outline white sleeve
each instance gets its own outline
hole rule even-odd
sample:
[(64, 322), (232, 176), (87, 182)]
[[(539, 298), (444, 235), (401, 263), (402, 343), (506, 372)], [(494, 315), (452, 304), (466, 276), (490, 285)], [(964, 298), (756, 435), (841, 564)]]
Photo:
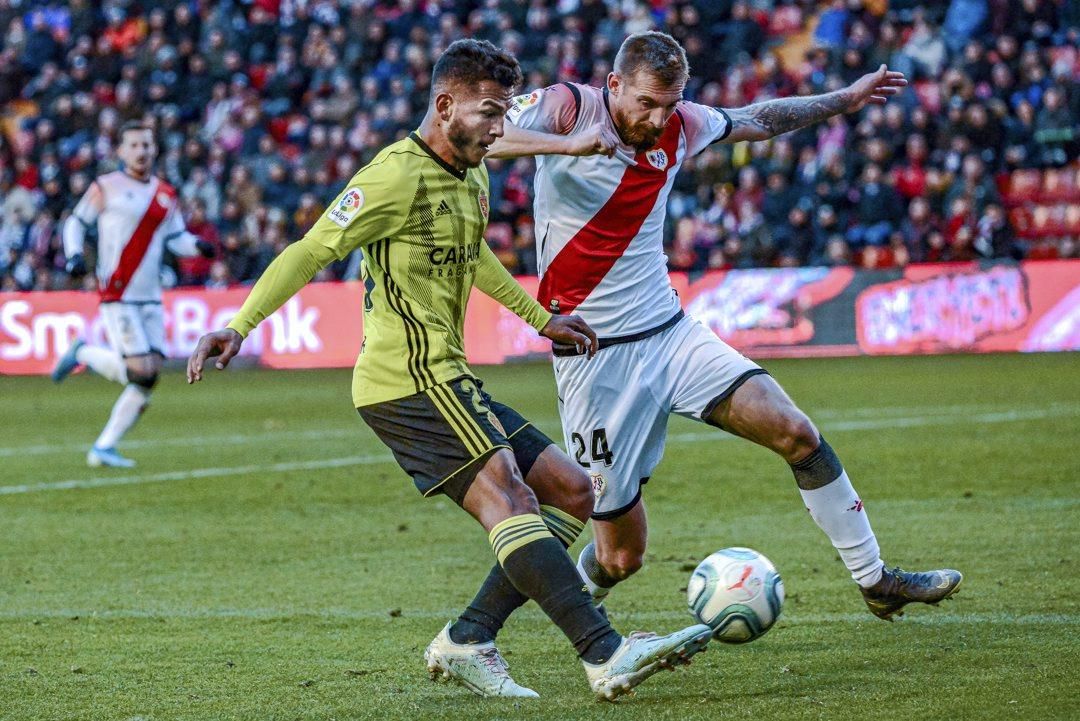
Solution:
[(687, 156), (693, 156), (704, 150), (708, 145), (725, 139), (731, 132), (732, 124), (728, 115), (724, 110), (685, 101), (678, 104), (677, 109), (683, 119), (684, 131), (687, 141)]
[(82, 197), (67, 219), (62, 229), (62, 238), (66, 257), (70, 258), (84, 253), (84, 243), (86, 230), (90, 228), (96, 221), (100, 213), (98, 209), (90, 199), (91, 192), (89, 189)]
[(186, 225), (180, 210), (179, 204), (175, 204), (165, 222), (165, 244), (174, 255), (181, 256), (194, 256), (199, 254), (196, 242), (199, 238), (187, 230)]
[(519, 128), (541, 132), (561, 134), (567, 134), (574, 128), (580, 104), (580, 89), (569, 83), (560, 83), (513, 98), (506, 116), (509, 121)]

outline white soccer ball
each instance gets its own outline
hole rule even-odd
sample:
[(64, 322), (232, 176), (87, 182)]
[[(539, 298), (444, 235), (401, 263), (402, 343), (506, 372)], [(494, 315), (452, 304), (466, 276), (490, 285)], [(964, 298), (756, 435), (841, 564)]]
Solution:
[(764, 556), (749, 548), (733, 547), (717, 551), (703, 560), (693, 572), (687, 587), (689, 609), (696, 619), (714, 629), (714, 638), (725, 643), (746, 643), (764, 635), (779, 617), (784, 599), (784, 584), (773, 564)]

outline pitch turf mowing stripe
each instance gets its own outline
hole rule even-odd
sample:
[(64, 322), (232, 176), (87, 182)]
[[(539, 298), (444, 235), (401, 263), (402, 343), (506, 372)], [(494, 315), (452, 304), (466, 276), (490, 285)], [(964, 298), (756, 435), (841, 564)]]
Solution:
[(45, 491), (84, 489), (174, 481), (180, 481), (236, 475), (278, 473), (306, 470), (326, 469), (385, 463), (397, 464), (390, 454), (380, 454), (271, 464), (204, 468), (145, 475), (127, 476), (103, 476), (54, 482), (5, 486), (0, 486), (0, 495), (12, 495)]
[[(310, 607), (280, 608), (184, 608), (151, 607), (105, 610), (86, 608), (0, 610), (0, 622), (21, 622), (38, 619), (69, 619), (76, 617), (88, 621), (159, 619), (214, 619), (293, 620), (308, 618), (331, 620), (386, 620), (386, 609), (359, 610), (339, 608), (313, 611)], [(1015, 614), (1003, 612), (977, 613), (950, 613), (947, 606), (936, 609), (921, 609), (917, 606), (909, 606), (907, 614), (896, 621), (896, 625), (941, 626), (961, 625), (1042, 626), (1068, 627), (1080, 626), (1080, 615), (1058, 614)], [(882, 622), (867, 613), (795, 614), (785, 611), (772, 630), (794, 630), (799, 626), (865, 622), (878, 627)], [(628, 624), (683, 620), (686, 616), (683, 610), (620, 612), (620, 618)], [(456, 616), (461, 608), (407, 610), (405, 614), (410, 619), (435, 620)]]
[[(126, 440), (121, 444), (124, 449), (218, 445), (243, 445), (294, 439), (348, 438), (356, 435), (356, 429), (308, 430), (210, 436), (192, 436), (144, 440)], [(961, 422), (992, 424), (1021, 420), (1039, 420), (1080, 415), (1080, 405), (1037, 409), (1004, 411), (1000, 413), (985, 412), (974, 416), (962, 414), (962, 418), (933, 415), (901, 417), (897, 422), (905, 427), (951, 425)], [(42, 455), (86, 452), (87, 443), (64, 443), (0, 447), (0, 458), (23, 455)], [(818, 423), (824, 431), (837, 432), (880, 429), (893, 423), (884, 416), (866, 419)], [(686, 442), (735, 440), (734, 436), (713, 431), (701, 433), (683, 433), (670, 435), (667, 440)], [(889, 412), (891, 408), (857, 408), (850, 412), (828, 411), (810, 412), (811, 417), (819, 419), (830, 417), (837, 418)], [(533, 418), (533, 425), (557, 428), (559, 422), (557, 418)], [(961, 415), (966, 406), (949, 406), (943, 408)], [(970, 409), (988, 409), (984, 406), (970, 406)], [(917, 408), (904, 408), (905, 412), (917, 411)]]

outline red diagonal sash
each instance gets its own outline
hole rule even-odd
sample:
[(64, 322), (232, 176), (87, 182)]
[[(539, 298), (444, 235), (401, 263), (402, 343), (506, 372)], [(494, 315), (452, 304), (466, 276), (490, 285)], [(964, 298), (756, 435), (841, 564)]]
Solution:
[(144, 258), (153, 238), (154, 234), (173, 206), (176, 196), (175, 190), (167, 184), (159, 182), (158, 186), (145, 213), (122, 251), (117, 267), (105, 285), (99, 289), (101, 302), (111, 302), (120, 301), (131, 279)]
[(626, 250), (651, 212), (661, 191), (667, 182), (668, 171), (675, 166), (682, 124), (681, 116), (674, 114), (654, 149), (666, 152), (666, 164), (662, 170), (651, 165), (646, 153), (637, 153), (635, 165), (626, 169), (614, 193), (587, 224), (562, 248), (545, 271), (538, 290), (538, 300), (547, 309), (556, 313), (571, 313), (599, 284)]

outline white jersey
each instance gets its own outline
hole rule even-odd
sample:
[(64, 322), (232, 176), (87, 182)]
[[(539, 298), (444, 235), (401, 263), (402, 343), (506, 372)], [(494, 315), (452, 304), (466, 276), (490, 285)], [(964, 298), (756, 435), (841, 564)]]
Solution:
[[(100, 212), (87, 194), (77, 204), (68, 223), (78, 222), (87, 228), (96, 221), (98, 232), (97, 269), (98, 286), (102, 302), (160, 302), (162, 295), (160, 275), (165, 244), (177, 255), (193, 255), (197, 253), (196, 238), (187, 231), (177, 200), (177, 193), (170, 184), (154, 176), (147, 181), (138, 180), (121, 171), (116, 171), (95, 179), (102, 198)], [(82, 233), (65, 232), (65, 251), (69, 257), (82, 252)]]
[[(680, 102), (655, 147), (643, 153), (624, 145), (621, 150), (628, 161), (598, 155), (582, 157), (551, 155), (538, 157), (535, 184), (535, 218), (540, 282), (538, 300), (553, 313), (578, 313), (603, 338), (634, 336), (660, 327), (680, 311), (679, 299), (669, 280), (663, 238), (666, 205), (674, 179), (685, 158), (726, 137), (732, 126), (724, 111), (684, 101)], [(565, 82), (515, 98), (506, 117), (518, 127), (549, 133), (570, 134), (586, 131), (599, 122), (615, 129), (607, 106), (607, 90)]]

